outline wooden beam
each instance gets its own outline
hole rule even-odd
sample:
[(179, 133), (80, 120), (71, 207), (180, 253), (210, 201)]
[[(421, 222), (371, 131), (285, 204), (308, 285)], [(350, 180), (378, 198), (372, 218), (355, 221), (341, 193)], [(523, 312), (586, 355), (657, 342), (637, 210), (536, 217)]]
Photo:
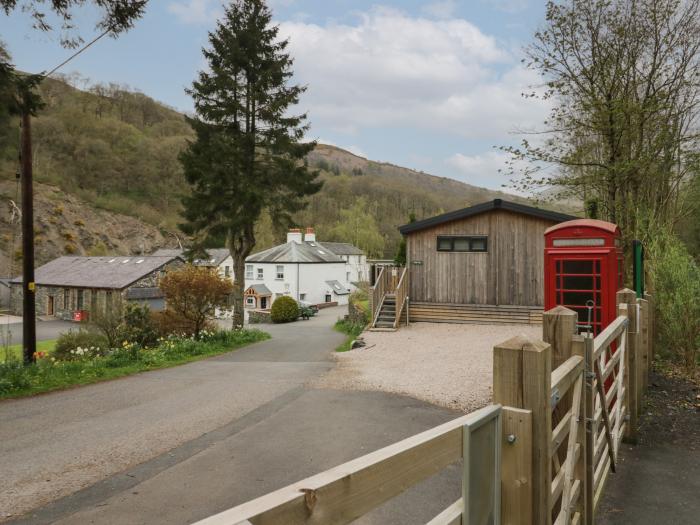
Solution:
[(562, 396), (567, 393), (580, 374), (584, 366), (583, 359), (581, 356), (572, 356), (552, 372), (551, 381), (551, 385), (552, 395), (557, 393)]
[(426, 525), (462, 525), (462, 515), (464, 508), (463, 500), (460, 498), (427, 523)]
[(549, 501), (551, 486), (550, 470), (551, 424), (551, 345), (523, 336), (516, 336), (494, 347), (494, 382), (493, 386), (494, 402), (508, 406), (532, 411), (532, 419), (533, 523), (545, 525), (551, 524), (551, 514), (549, 510)]
[(626, 385), (627, 408), (627, 412), (629, 416), (629, 423), (626, 427), (627, 431), (625, 438), (631, 442), (635, 443), (637, 439), (637, 433), (639, 409), (641, 400), (637, 362), (638, 343), (637, 322), (636, 293), (632, 290), (628, 289), (624, 289), (617, 292), (618, 313), (622, 316), (626, 314), (629, 320), (629, 328), (626, 343), (626, 363), (623, 365), (624, 369), (624, 381)]
[(435, 474), (462, 457), (463, 445), (463, 426), (493, 415), (500, 407), (491, 405), (339, 466), (200, 521), (197, 525), (232, 525), (248, 520), (255, 525), (283, 524), (343, 524), (351, 522), (417, 483)]
[(502, 435), (503, 433), (501, 464), (501, 524), (506, 525), (517, 525), (523, 523), (534, 523), (532, 512), (532, 411), (505, 407), (502, 410)]
[[(611, 429), (607, 402), (602, 403), (602, 416), (604, 424), (604, 428), (606, 437), (609, 447), (608, 446), (612, 470), (614, 473), (616, 469), (615, 460), (615, 453), (613, 437)], [(604, 388), (604, 382), (597, 359), (594, 366), (597, 382), (596, 380), (598, 394), (603, 401), (606, 398)], [(614, 390), (614, 386), (610, 388)]]

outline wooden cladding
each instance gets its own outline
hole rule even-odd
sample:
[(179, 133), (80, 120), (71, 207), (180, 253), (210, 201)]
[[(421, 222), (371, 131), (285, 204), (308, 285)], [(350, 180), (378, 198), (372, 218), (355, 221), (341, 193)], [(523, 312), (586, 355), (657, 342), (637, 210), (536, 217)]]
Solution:
[(472, 324), (542, 324), (542, 308), (517, 306), (501, 306), (429, 303), (410, 302), (410, 322), (438, 322)]
[[(410, 270), (410, 302), (462, 304), (543, 306), (544, 302), (544, 230), (556, 222), (545, 219), (497, 209), (466, 218), (457, 220), (407, 234), (407, 260)], [(439, 238), (478, 238), (487, 239), (486, 251), (438, 251)]]

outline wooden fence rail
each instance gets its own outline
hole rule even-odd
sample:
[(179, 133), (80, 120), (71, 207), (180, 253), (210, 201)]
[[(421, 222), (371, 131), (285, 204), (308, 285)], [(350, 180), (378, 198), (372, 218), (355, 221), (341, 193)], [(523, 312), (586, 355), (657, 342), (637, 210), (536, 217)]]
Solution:
[[(462, 459), (462, 497), (436, 516), (428, 525), (519, 524), (553, 525), (594, 524), (595, 511), (610, 473), (617, 468), (621, 439), (635, 440), (637, 418), (653, 352), (651, 344), (653, 325), (649, 296), (638, 300), (632, 290), (618, 291), (618, 317), (594, 339), (591, 334), (577, 334), (577, 313), (559, 306), (543, 314), (543, 341), (519, 335), (493, 347), (493, 404), (487, 407), (201, 521), (197, 525), (336, 524), (349, 523), (421, 481)], [(387, 274), (379, 276), (377, 288), (401, 287), (400, 281)]]
[(436, 525), (455, 523), (500, 523), (501, 419), (502, 408), (498, 405), (491, 405), (484, 408), (289, 486), (200, 521), (197, 525), (283, 524), (287, 525), (317, 523), (342, 524), (349, 523), (414, 485), (458, 461), (463, 460), (463, 484), (462, 497), (430, 522)]
[[(407, 305), (409, 284), (409, 273), (407, 268), (402, 268), (401, 271), (400, 277), (395, 289), (395, 301), (396, 306), (394, 324), (395, 330), (399, 326), (402, 316)], [(406, 318), (408, 322), (408, 314)]]

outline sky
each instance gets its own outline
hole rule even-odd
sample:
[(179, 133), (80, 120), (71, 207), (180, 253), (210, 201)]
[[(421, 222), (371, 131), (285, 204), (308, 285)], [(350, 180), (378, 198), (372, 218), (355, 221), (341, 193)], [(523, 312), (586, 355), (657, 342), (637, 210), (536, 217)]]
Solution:
[[(508, 156), (495, 147), (519, 144), (519, 132), (537, 129), (548, 113), (546, 102), (520, 96), (539, 83), (536, 75), (522, 66), (523, 49), (544, 19), (544, 0), (377, 0), (268, 0), (282, 37), (290, 39), (289, 50), (294, 59), (294, 81), (308, 87), (297, 110), (308, 113), (310, 124), (309, 138), (341, 147), (370, 159), (387, 162), (499, 190), (509, 180), (499, 172)], [(178, 110), (190, 112), (193, 104), (184, 91), (205, 65), (201, 52), (222, 11), (221, 0), (150, 0), (145, 16), (128, 32), (116, 39), (103, 38), (60, 71), (66, 74), (76, 72), (93, 82), (117, 82), (138, 90)], [(19, 11), (9, 16), (0, 15), (0, 37), (6, 44), (18, 69), (37, 73), (51, 69), (73, 53), (59, 46), (59, 33), (43, 33), (32, 29), (29, 16)], [(94, 27), (95, 13), (85, 7), (75, 19), (86, 42), (96, 34)]]

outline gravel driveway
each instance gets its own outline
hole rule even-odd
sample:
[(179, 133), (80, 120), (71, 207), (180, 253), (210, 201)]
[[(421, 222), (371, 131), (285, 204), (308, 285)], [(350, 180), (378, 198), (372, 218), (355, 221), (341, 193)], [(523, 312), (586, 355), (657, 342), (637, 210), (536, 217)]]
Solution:
[(481, 325), (430, 323), (415, 323), (396, 332), (364, 332), (366, 347), (334, 355), (338, 365), (318, 380), (314, 386), (325, 388), (385, 391), (410, 396), (442, 406), (467, 412), (485, 405), (490, 401), (492, 393), (492, 347), (518, 334), (540, 339), (542, 327), (538, 325)]

